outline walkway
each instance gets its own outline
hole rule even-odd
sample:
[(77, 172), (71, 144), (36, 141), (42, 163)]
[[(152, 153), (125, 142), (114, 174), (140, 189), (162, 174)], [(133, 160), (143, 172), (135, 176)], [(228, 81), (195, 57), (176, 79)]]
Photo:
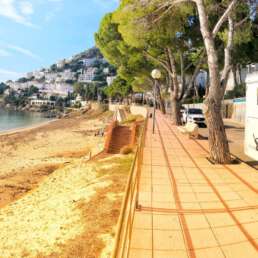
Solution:
[(152, 120), (149, 120), (144, 151), (144, 159), (141, 177), (139, 202), (142, 210), (137, 210), (135, 214), (132, 236), (130, 254), (130, 258), (218, 258), (222, 257), (233, 258), (258, 258), (258, 172), (244, 164), (227, 166), (213, 165), (206, 159), (207, 153), (203, 144), (180, 134), (162, 114), (158, 113), (156, 132), (152, 135)]

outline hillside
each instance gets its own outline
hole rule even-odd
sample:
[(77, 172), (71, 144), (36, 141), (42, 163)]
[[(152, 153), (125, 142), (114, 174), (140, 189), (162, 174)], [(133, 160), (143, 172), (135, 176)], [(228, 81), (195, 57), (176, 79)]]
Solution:
[(74, 85), (79, 83), (87, 86), (102, 87), (107, 85), (110, 80), (109, 78), (113, 78), (116, 73), (115, 69), (104, 59), (98, 48), (94, 47), (75, 55), (70, 58), (61, 60), (53, 64), (49, 67), (36, 71), (28, 72), (26, 76), (20, 78), (16, 81), (7, 81), (5, 84), (13, 91), (17, 92), (33, 87), (37, 88), (39, 93), (45, 98), (50, 98), (51, 96), (66, 97), (74, 91)]

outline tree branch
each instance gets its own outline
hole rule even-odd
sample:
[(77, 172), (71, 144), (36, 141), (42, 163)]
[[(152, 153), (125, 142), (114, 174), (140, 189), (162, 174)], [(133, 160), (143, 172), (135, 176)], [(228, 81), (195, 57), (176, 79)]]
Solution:
[(227, 19), (230, 14), (236, 5), (237, 4), (237, 0), (232, 0), (230, 4), (229, 3), (228, 7), (217, 23), (214, 28), (212, 33), (213, 35), (213, 37), (215, 37), (219, 31), (222, 25)]
[(157, 62), (158, 63), (172, 76), (172, 74), (169, 68), (167, 67), (169, 66), (166, 62), (162, 61), (159, 59), (155, 57), (146, 51), (143, 51), (143, 52), (145, 56), (153, 61)]
[(229, 74), (232, 67), (232, 55), (234, 40), (234, 22), (231, 16), (229, 16), (228, 19), (228, 38), (226, 47), (224, 50), (225, 55), (224, 60), (224, 66), (221, 78), (221, 94), (224, 95), (226, 87), (228, 80)]
[[(188, 84), (188, 86), (183, 96), (182, 95), (182, 100), (184, 100), (189, 94), (194, 85), (194, 83), (196, 79), (196, 78), (198, 75), (199, 74), (202, 63), (203, 62), (199, 62), (195, 69), (195, 70)], [(202, 59), (201, 61), (203, 61)]]
[(176, 64), (175, 59), (170, 48), (167, 48), (167, 51), (171, 67), (171, 72), (174, 89), (173, 93), (175, 98), (178, 99), (179, 88), (178, 77), (177, 79)]

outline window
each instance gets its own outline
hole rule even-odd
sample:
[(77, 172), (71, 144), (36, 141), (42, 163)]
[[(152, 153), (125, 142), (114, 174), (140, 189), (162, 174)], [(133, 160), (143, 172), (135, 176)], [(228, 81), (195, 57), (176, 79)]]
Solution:
[(202, 110), (200, 109), (189, 109), (188, 112), (190, 114), (203, 114)]

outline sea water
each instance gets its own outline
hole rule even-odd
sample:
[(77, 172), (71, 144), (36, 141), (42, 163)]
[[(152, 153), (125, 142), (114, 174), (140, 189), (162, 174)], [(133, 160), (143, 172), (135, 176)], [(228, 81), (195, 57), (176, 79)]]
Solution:
[(25, 112), (17, 111), (5, 110), (0, 108), (0, 132), (17, 129), (24, 128), (39, 124), (45, 122), (49, 121), (50, 119), (43, 117), (43, 115), (39, 113)]

